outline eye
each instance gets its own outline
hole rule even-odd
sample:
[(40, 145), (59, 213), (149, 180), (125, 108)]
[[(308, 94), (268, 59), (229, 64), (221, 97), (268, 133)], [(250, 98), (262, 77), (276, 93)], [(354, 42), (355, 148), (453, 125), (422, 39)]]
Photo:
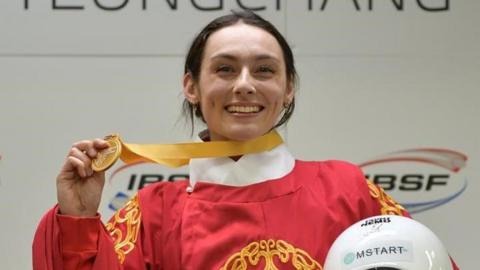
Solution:
[(264, 73), (274, 73), (274, 69), (269, 66), (259, 66), (257, 70), (257, 72)]
[(234, 72), (234, 70), (232, 66), (226, 65), (220, 65), (216, 68), (216, 72), (219, 73), (227, 73)]

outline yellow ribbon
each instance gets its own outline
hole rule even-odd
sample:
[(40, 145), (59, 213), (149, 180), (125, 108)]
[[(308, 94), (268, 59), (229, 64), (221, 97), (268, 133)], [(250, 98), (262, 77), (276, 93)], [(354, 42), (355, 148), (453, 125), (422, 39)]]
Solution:
[(118, 135), (111, 136), (106, 139), (110, 144), (110, 148), (106, 149), (99, 154), (92, 164), (93, 169), (97, 171), (105, 170), (109, 167), (119, 158), (127, 164), (142, 162), (151, 162), (173, 167), (179, 167), (188, 164), (191, 158), (225, 157), (230, 156), (238, 156), (253, 153), (257, 153), (270, 150), (283, 143), (281, 136), (274, 130), (264, 135), (250, 141), (217, 141), (188, 143), (168, 144), (127, 144), (122, 141)]

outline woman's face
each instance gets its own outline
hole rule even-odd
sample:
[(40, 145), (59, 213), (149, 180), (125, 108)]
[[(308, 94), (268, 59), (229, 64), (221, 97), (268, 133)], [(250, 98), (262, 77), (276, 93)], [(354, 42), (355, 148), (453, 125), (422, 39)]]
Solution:
[(292, 83), (287, 79), (282, 49), (274, 37), (263, 29), (240, 22), (234, 25), (223, 28), (213, 33), (206, 42), (200, 73), (198, 81), (194, 81), (190, 74), (186, 74), (184, 78), (184, 92), (187, 99), (192, 103), (199, 103), (201, 111), (210, 133), (211, 140), (232, 140), (241, 141), (253, 139), (265, 134), (276, 124), (284, 104), (292, 101), (294, 93)]

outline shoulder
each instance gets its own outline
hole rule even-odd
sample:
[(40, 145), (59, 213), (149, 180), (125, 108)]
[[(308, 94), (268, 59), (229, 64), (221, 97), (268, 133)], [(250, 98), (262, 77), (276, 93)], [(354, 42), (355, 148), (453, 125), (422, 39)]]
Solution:
[(368, 189), (367, 181), (361, 169), (356, 165), (347, 161), (333, 160), (329, 160), (325, 161), (297, 161), (295, 168), (295, 170), (300, 172), (296, 174), (306, 186), (308, 186), (313, 190), (321, 191), (322, 194), (328, 194), (338, 196), (342, 195), (348, 197), (364, 197), (369, 194)]
[(363, 173), (361, 169), (356, 165), (347, 161), (335, 160), (327, 160), (325, 161), (297, 161), (296, 168), (301, 169), (307, 167), (314, 168), (318, 177), (325, 179), (330, 179), (338, 181), (358, 181), (359, 179), (365, 182), (365, 178)]
[(325, 161), (317, 161), (318, 166), (322, 168), (323, 170), (328, 171), (340, 173), (358, 173), (362, 170), (356, 165), (350, 162), (341, 160), (327, 160)]
[(402, 215), (408, 215), (405, 209), (381, 188), (366, 178), (361, 168), (356, 165), (346, 161), (330, 160), (331, 161), (316, 162), (319, 169), (318, 172), (319, 179), (323, 186), (327, 186), (329, 191), (336, 196), (347, 198), (350, 202), (354, 202), (364, 217), (381, 214)]

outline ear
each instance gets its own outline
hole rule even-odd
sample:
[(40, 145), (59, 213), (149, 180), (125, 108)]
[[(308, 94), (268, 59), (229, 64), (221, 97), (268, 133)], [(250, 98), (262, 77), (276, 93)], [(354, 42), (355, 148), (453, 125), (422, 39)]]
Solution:
[(200, 100), (200, 98), (198, 90), (195, 82), (191, 74), (189, 73), (185, 73), (183, 79), (183, 92), (186, 99), (192, 104), (198, 104)]
[(285, 95), (285, 103), (290, 104), (293, 100), (295, 93), (293, 82), (288, 82), (287, 85), (287, 87)]

